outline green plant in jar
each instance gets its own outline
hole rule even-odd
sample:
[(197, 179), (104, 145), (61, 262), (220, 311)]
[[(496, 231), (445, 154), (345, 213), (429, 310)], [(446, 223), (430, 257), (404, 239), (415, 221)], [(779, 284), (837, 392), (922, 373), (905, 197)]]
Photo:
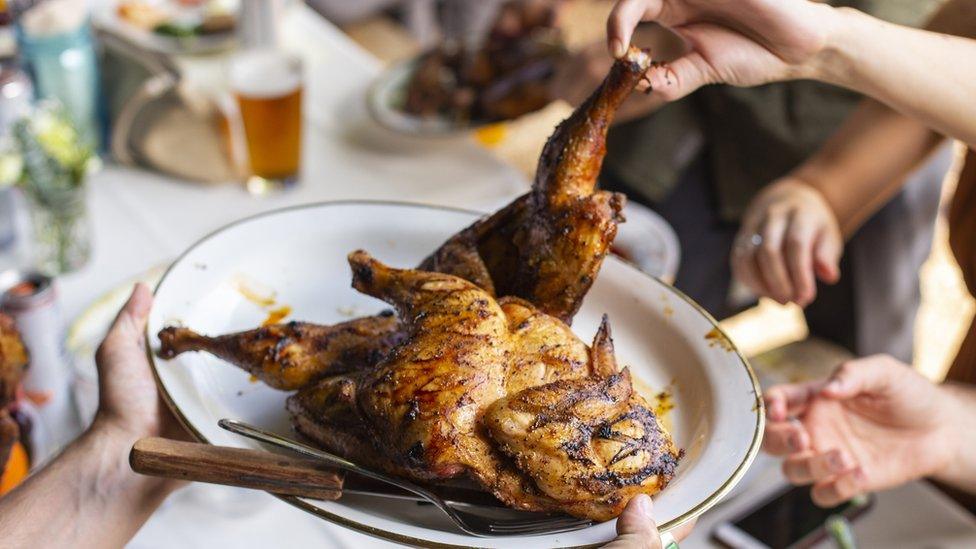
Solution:
[(41, 104), (28, 116), (14, 124), (11, 139), (6, 151), (0, 155), (0, 185), (16, 183), (22, 188), (30, 206), (33, 230), (34, 257), (38, 268), (53, 275), (69, 272), (82, 266), (89, 260), (91, 249), (91, 230), (87, 210), (85, 186), (88, 176), (101, 165), (92, 145), (83, 139), (63, 107), (52, 101)]

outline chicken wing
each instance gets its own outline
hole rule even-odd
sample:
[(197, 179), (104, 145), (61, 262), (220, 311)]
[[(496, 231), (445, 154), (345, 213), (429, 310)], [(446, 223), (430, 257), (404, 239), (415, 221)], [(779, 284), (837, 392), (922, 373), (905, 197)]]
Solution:
[(271, 387), (282, 390), (298, 390), (324, 377), (373, 367), (402, 339), (403, 333), (391, 310), (383, 314), (361, 318), (338, 324), (326, 326), (300, 322), (271, 325), (248, 331), (215, 337), (203, 336), (186, 328), (166, 327), (159, 334), (161, 344), (160, 357), (170, 358), (187, 351), (206, 351), (240, 367)]

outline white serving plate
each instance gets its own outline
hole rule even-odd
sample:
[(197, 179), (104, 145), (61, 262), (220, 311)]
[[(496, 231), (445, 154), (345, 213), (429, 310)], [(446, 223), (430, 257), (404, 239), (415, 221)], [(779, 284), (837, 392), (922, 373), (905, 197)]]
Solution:
[[(247, 293), (274, 297), (276, 304), (294, 307), (290, 319), (329, 323), (382, 310), (385, 304), (351, 290), (346, 253), (361, 247), (392, 266), (413, 266), (459, 229), (474, 221), (478, 214), (461, 210), (393, 202), (330, 202), (280, 210), (245, 219), (209, 235), (185, 252), (168, 270), (157, 287), (147, 335), (151, 352), (159, 348), (158, 331), (167, 325), (181, 324), (212, 335), (253, 328), (266, 319), (269, 308), (260, 306)], [(744, 475), (759, 449), (764, 419), (757, 378), (748, 364), (705, 311), (673, 288), (614, 257), (608, 257), (574, 324), (574, 331), (585, 340), (591, 340), (603, 313), (609, 313), (619, 362), (630, 367), (648, 398), (669, 387), (676, 408), (665, 417), (679, 446), (686, 452), (673, 481), (655, 500), (656, 520), (664, 531), (690, 521), (722, 499)], [(283, 404), (287, 394), (250, 381), (248, 374), (204, 353), (189, 353), (168, 361), (153, 358), (153, 365), (167, 402), (183, 423), (202, 441), (251, 448), (256, 444), (219, 429), (216, 421), (225, 417), (241, 419), (285, 435), (294, 436)], [(332, 522), (372, 535), (410, 545), (484, 547), (503, 545), (521, 548), (583, 546), (603, 543), (615, 537), (613, 521), (570, 533), (534, 537), (476, 538), (459, 533), (438, 511), (406, 501), (376, 497), (348, 495), (333, 503), (283, 497), (287, 502)]]
[(626, 222), (620, 225), (613, 244), (614, 251), (622, 252), (629, 261), (645, 272), (670, 284), (675, 280), (680, 260), (680, 244), (675, 232), (665, 219), (649, 208), (630, 199), (626, 204), (622, 212)]

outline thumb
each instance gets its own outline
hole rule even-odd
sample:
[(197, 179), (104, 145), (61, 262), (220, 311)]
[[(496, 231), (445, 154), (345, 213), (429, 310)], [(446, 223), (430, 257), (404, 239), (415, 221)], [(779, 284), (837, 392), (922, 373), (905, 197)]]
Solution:
[(120, 315), (128, 315), (140, 332), (144, 330), (147, 323), (153, 300), (152, 294), (148, 287), (143, 283), (139, 282), (134, 287), (132, 293), (120, 312)]
[(113, 323), (105, 337), (99, 350), (99, 354), (105, 354), (121, 345), (138, 339), (146, 326), (153, 299), (151, 293), (145, 284), (137, 283), (127, 301), (119, 311)]
[(625, 547), (629, 549), (657, 549), (661, 547), (660, 538), (652, 513), (653, 504), (650, 497), (645, 494), (638, 494), (631, 499), (617, 520), (616, 526), (618, 537), (614, 546)]
[(695, 52), (691, 52), (673, 61), (653, 66), (647, 73), (649, 84), (648, 95), (668, 102), (679, 100), (703, 86), (712, 83), (711, 70), (701, 55)]
[(839, 262), (843, 249), (843, 241), (838, 231), (830, 229), (821, 232), (814, 246), (814, 269), (819, 279), (828, 284), (834, 284), (839, 280), (840, 276)]
[(611, 11), (607, 21), (607, 43), (610, 54), (615, 58), (620, 58), (624, 56), (631, 41), (634, 30), (642, 20), (653, 20), (659, 15), (664, 3), (660, 0), (619, 0)]

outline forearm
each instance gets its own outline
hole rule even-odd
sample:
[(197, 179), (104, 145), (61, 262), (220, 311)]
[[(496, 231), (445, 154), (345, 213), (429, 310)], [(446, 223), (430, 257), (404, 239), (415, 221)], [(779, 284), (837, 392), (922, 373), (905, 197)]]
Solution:
[(919, 121), (913, 120), (876, 101), (869, 99), (864, 101), (819, 151), (789, 175), (805, 182), (821, 192), (836, 215), (843, 233), (848, 236), (899, 191), (906, 178), (944, 139)]
[(976, 146), (976, 112), (972, 98), (976, 96), (976, 40), (938, 33), (947, 32), (970, 36), (976, 31), (976, 21), (972, 17), (972, 0), (950, 0), (929, 26), (937, 32), (907, 28), (888, 23), (851, 9), (831, 9), (829, 19), (830, 30), (824, 51), (812, 65), (811, 77), (856, 90), (874, 98), (944, 134)]
[(0, 500), (0, 529), (3, 533), (6, 547), (33, 547), (39, 545), (84, 548), (121, 547), (132, 537), (175, 486), (172, 482), (138, 475), (131, 471), (127, 457), (132, 442), (110, 428), (95, 426), (67, 447), (61, 455), (15, 490)]
[(976, 415), (976, 388), (960, 384), (945, 384), (942, 388), (946, 393), (946, 400), (954, 408), (951, 416), (955, 418), (955, 428), (951, 430), (951, 440), (947, 441), (954, 449), (953, 458), (945, 469), (932, 476), (937, 480), (968, 492), (976, 493), (976, 429), (972, 429), (972, 422)]

